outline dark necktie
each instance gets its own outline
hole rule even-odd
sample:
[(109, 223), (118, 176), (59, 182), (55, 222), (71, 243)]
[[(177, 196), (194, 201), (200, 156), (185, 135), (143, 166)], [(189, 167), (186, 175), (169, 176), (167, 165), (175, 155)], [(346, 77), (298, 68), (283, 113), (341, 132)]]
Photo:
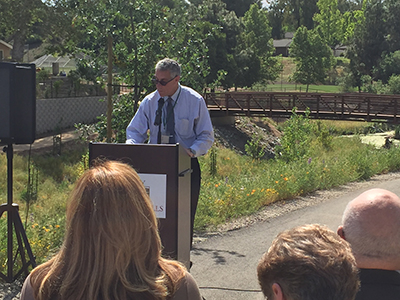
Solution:
[(157, 143), (160, 144), (161, 142), (161, 122), (162, 110), (164, 103), (164, 99), (162, 98), (161, 97), (158, 101), (158, 108), (156, 112), (156, 115), (154, 123), (155, 126), (159, 126), (158, 134), (157, 139)]
[(167, 117), (166, 130), (169, 134), (169, 142), (170, 144), (174, 144), (175, 142), (175, 130), (174, 111), (173, 100), (170, 96), (167, 101)]

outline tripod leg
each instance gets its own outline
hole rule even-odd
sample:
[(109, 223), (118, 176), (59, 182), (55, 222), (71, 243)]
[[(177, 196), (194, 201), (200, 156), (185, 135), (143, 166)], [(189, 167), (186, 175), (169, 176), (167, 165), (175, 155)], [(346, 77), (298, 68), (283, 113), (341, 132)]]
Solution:
[(5, 203), (3, 204), (1, 204), (0, 207), (0, 218), (2, 216), (5, 211), (7, 211), (7, 204)]
[[(0, 273), (0, 278), (7, 282), (11, 282), (12, 280), (13, 279), (9, 278), (9, 272), (7, 272), (7, 274)], [(8, 211), (8, 206), (7, 204), (4, 204), (0, 205), (0, 216), (2, 216), (4, 212)], [(7, 245), (7, 251), (8, 253), (9, 246), (8, 242)], [(7, 262), (7, 266), (9, 266), (8, 260)], [(9, 227), (7, 227), (8, 229), (9, 231)], [(9, 256), (7, 256), (8, 258), (9, 260)], [(8, 237), (9, 239), (9, 234)], [(8, 213), (6, 214), (8, 215)], [(7, 217), (8, 220), (8, 216)]]
[[(11, 207), (9, 206), (5, 209), (7, 212), (8, 218), (10, 218), (11, 226), (9, 226), (8, 233), (12, 237), (8, 236), (8, 243), (11, 243), (11, 247), (8, 247), (8, 269), (7, 275), (0, 273), (0, 277), (8, 282), (12, 282), (20, 276), (23, 272), (28, 276), (28, 268), (31, 264), (33, 268), (36, 267), (36, 262), (31, 249), (24, 229), (19, 215), (18, 208), (17, 204), (13, 203)], [(19, 254), (21, 257), (22, 265), (20, 270), (13, 276), (13, 266)], [(13, 242), (13, 231), (15, 228), (15, 234), (17, 238), (18, 247), (14, 257), (13, 256), (12, 246)], [(26, 249), (28, 256), (30, 260), (27, 263), (26, 259), (25, 250)], [(0, 214), (4, 209), (0, 205)]]
[[(28, 267), (30, 263), (34, 269), (36, 266), (36, 262), (34, 257), (29, 243), (24, 229), (22, 223), (21, 219), (19, 215), (17, 207), (15, 207), (15, 211), (13, 212), (13, 216), (14, 226), (17, 234), (17, 238), (20, 240), (22, 238), (26, 250), (29, 258), (31, 260), (27, 263), (24, 263), (25, 266)], [(23, 246), (21, 242), (21, 249), (22, 249), (21, 253), (23, 252)], [(21, 258), (25, 261), (25, 257), (21, 255)]]
[(21, 233), (17, 227), (16, 224), (18, 215), (15, 214), (15, 212), (13, 212), (13, 218), (14, 226), (16, 234), (18, 246), (17, 250), (14, 257), (14, 261), (16, 261), (18, 254), (21, 256), (22, 266), (20, 271), (15, 275), (14, 279), (18, 278), (22, 273), (23, 271), (27, 277), (28, 273), (28, 267), (30, 263), (30, 262), (27, 263), (26, 261), (24, 247), (22, 242)]

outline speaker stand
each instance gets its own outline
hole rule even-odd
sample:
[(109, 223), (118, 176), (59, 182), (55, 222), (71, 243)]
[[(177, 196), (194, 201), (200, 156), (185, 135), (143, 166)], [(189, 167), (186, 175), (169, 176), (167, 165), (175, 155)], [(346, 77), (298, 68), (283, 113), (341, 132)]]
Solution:
[[(13, 147), (12, 143), (10, 143), (2, 149), (7, 153), (7, 203), (0, 205), (0, 218), (4, 212), (7, 212), (7, 229), (8, 233), (7, 238), (7, 274), (0, 273), (0, 278), (4, 279), (6, 282), (11, 283), (23, 273), (28, 274), (28, 268), (31, 264), (33, 268), (36, 267), (36, 262), (27, 238), (18, 210), (18, 205), (13, 202)], [(20, 255), (22, 263), (21, 269), (17, 271), (14, 276), (13, 267), (18, 255)], [(18, 247), (14, 257), (13, 256), (13, 229), (15, 229)], [(26, 259), (25, 250), (28, 256), (29, 260)]]

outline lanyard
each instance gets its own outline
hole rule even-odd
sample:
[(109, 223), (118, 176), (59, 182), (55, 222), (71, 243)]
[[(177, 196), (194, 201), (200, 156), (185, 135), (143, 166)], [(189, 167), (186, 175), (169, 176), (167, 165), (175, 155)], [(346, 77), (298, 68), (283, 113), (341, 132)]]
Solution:
[[(170, 113), (166, 116), (167, 117), (162, 119), (164, 119), (163, 121), (164, 129), (170, 117), (171, 117), (173, 113), (174, 112)], [(172, 110), (174, 110), (175, 107), (178, 101), (181, 91), (181, 87), (179, 87), (179, 92), (177, 97), (174, 103)], [(165, 103), (167, 102), (169, 101), (165, 101)], [(171, 98), (172, 100), (172, 97)]]

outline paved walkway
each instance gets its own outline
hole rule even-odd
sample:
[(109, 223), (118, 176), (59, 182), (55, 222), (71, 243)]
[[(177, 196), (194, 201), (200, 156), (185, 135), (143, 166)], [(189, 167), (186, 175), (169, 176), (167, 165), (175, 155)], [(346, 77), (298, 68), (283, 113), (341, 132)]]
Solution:
[[(53, 145), (53, 135), (50, 136), (37, 139), (36, 139), (32, 145), (32, 150), (47, 147), (52, 147)], [(76, 130), (72, 130), (61, 134), (63, 135), (61, 137), (63, 143), (73, 140), (75, 140), (79, 138), (79, 134)], [(17, 152), (28, 151), (30, 147), (30, 144), (20, 144), (18, 145), (13, 145), (14, 152)]]

